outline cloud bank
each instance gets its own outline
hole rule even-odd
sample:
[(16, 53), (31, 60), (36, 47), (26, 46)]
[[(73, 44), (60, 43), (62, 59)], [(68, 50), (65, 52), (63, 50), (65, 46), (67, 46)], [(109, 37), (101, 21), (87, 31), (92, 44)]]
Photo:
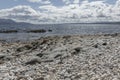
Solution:
[[(40, 24), (41, 23), (72, 23), (70, 22), (78, 23), (82, 23), (99, 22), (105, 22), (110, 21), (114, 22), (116, 21), (120, 21), (120, 0), (117, 0), (115, 4), (109, 4), (105, 2), (103, 1), (105, 0), (99, 0), (90, 2), (87, 0), (80, 1), (78, 0), (62, 0), (62, 1), (65, 5), (58, 7), (53, 5), (51, 1), (50, 3), (50, 0), (43, 0), (29, 0), (27, 1), (33, 2), (37, 2), (44, 3), (45, 1), (47, 5), (38, 6), (40, 7), (36, 10), (31, 7), (32, 6), (21, 5), (13, 7), (14, 8), (4, 9), (0, 10), (0, 18), (5, 18), (12, 19), (18, 21), (22, 21), (27, 22)], [(48, 5), (47, 3), (48, 1)]]

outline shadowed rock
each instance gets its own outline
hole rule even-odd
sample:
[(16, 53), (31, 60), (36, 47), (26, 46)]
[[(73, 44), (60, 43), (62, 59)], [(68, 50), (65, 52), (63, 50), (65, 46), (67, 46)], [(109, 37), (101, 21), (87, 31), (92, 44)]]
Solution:
[(21, 52), (25, 50), (29, 50), (33, 48), (32, 47), (31, 45), (27, 45), (17, 48), (16, 52), (17, 50), (17, 52)]
[(13, 59), (14, 57), (10, 55), (0, 54), (0, 62), (3, 61), (1, 62), (5, 61), (9, 61)]
[(29, 33), (45, 33), (47, 31), (43, 29), (38, 29), (40, 30), (32, 30), (26, 31)]
[(113, 37), (119, 36), (118, 35), (118, 33), (115, 33), (110, 35)]
[(15, 30), (1, 30), (0, 33), (17, 33), (19, 31)]
[(38, 78), (34, 80), (44, 80), (44, 78), (42, 77)]
[(33, 65), (37, 63), (41, 64), (39, 63), (42, 63), (37, 59), (33, 59), (25, 63), (27, 65)]
[(57, 56), (56, 54), (54, 58), (57, 58), (62, 56), (62, 54), (57, 54)]
[(51, 59), (47, 59), (45, 60), (41, 61), (43, 62), (53, 62), (55, 60)]
[(73, 55), (77, 54), (82, 51), (82, 48), (81, 47), (77, 47), (73, 49), (71, 53)]
[(106, 46), (108, 44), (105, 42), (101, 45)]
[(29, 80), (27, 78), (23, 77), (18, 77), (17, 80)]
[(67, 35), (69, 36), (63, 36), (63, 38), (68, 39), (72, 36)]
[(49, 41), (49, 39), (45, 39), (41, 41), (40, 44), (40, 45), (47, 44)]
[(78, 47), (74, 49), (76, 52), (79, 52), (83, 49), (80, 47)]
[(118, 36), (118, 33), (113, 33), (115, 34), (104, 34), (104, 36), (110, 36), (114, 37)]
[(49, 28), (48, 32), (52, 32), (51, 28), (50, 30)]
[(40, 44), (39, 43), (37, 40), (36, 42), (32, 42), (31, 45), (35, 46)]
[(44, 55), (41, 53), (40, 53), (35, 56), (41, 57)]
[(2, 59), (6, 57), (6, 55), (2, 54), (0, 54), (0, 59)]
[(98, 44), (96, 44), (92, 47), (97, 48), (98, 48)]

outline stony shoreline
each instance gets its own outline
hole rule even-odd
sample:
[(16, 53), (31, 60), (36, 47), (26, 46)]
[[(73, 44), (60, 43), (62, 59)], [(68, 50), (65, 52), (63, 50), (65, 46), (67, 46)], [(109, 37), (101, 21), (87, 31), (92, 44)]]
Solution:
[(0, 80), (120, 80), (120, 34), (107, 34), (105, 35), (86, 35), (62, 36), (57, 36), (41, 38), (40, 39), (27, 42), (13, 42), (15, 43), (0, 42)]

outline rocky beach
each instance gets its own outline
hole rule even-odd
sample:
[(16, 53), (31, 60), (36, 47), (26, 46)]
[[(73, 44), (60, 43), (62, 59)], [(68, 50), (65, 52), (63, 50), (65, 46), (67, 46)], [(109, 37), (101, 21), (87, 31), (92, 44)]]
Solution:
[(26, 42), (14, 42), (10, 43), (5, 41), (0, 41), (0, 80), (120, 80), (120, 34), (115, 33), (117, 34), (113, 34), (83, 35), (76, 35), (60, 36), (56, 36), (42, 37), (39, 39)]

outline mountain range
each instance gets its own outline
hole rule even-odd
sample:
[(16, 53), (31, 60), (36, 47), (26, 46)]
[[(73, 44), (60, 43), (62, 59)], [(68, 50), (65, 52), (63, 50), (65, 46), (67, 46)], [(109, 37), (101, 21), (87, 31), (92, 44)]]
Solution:
[[(21, 25), (36, 25), (38, 24), (34, 24), (23, 22), (17, 22), (13, 20), (9, 19), (0, 19), (0, 25), (3, 24), (1, 25), (5, 24), (3, 25), (8, 24), (6, 25), (10, 24)], [(60, 23), (63, 24), (120, 24), (120, 22), (93, 22), (91, 23)], [(40, 25), (39, 23), (38, 25)]]

